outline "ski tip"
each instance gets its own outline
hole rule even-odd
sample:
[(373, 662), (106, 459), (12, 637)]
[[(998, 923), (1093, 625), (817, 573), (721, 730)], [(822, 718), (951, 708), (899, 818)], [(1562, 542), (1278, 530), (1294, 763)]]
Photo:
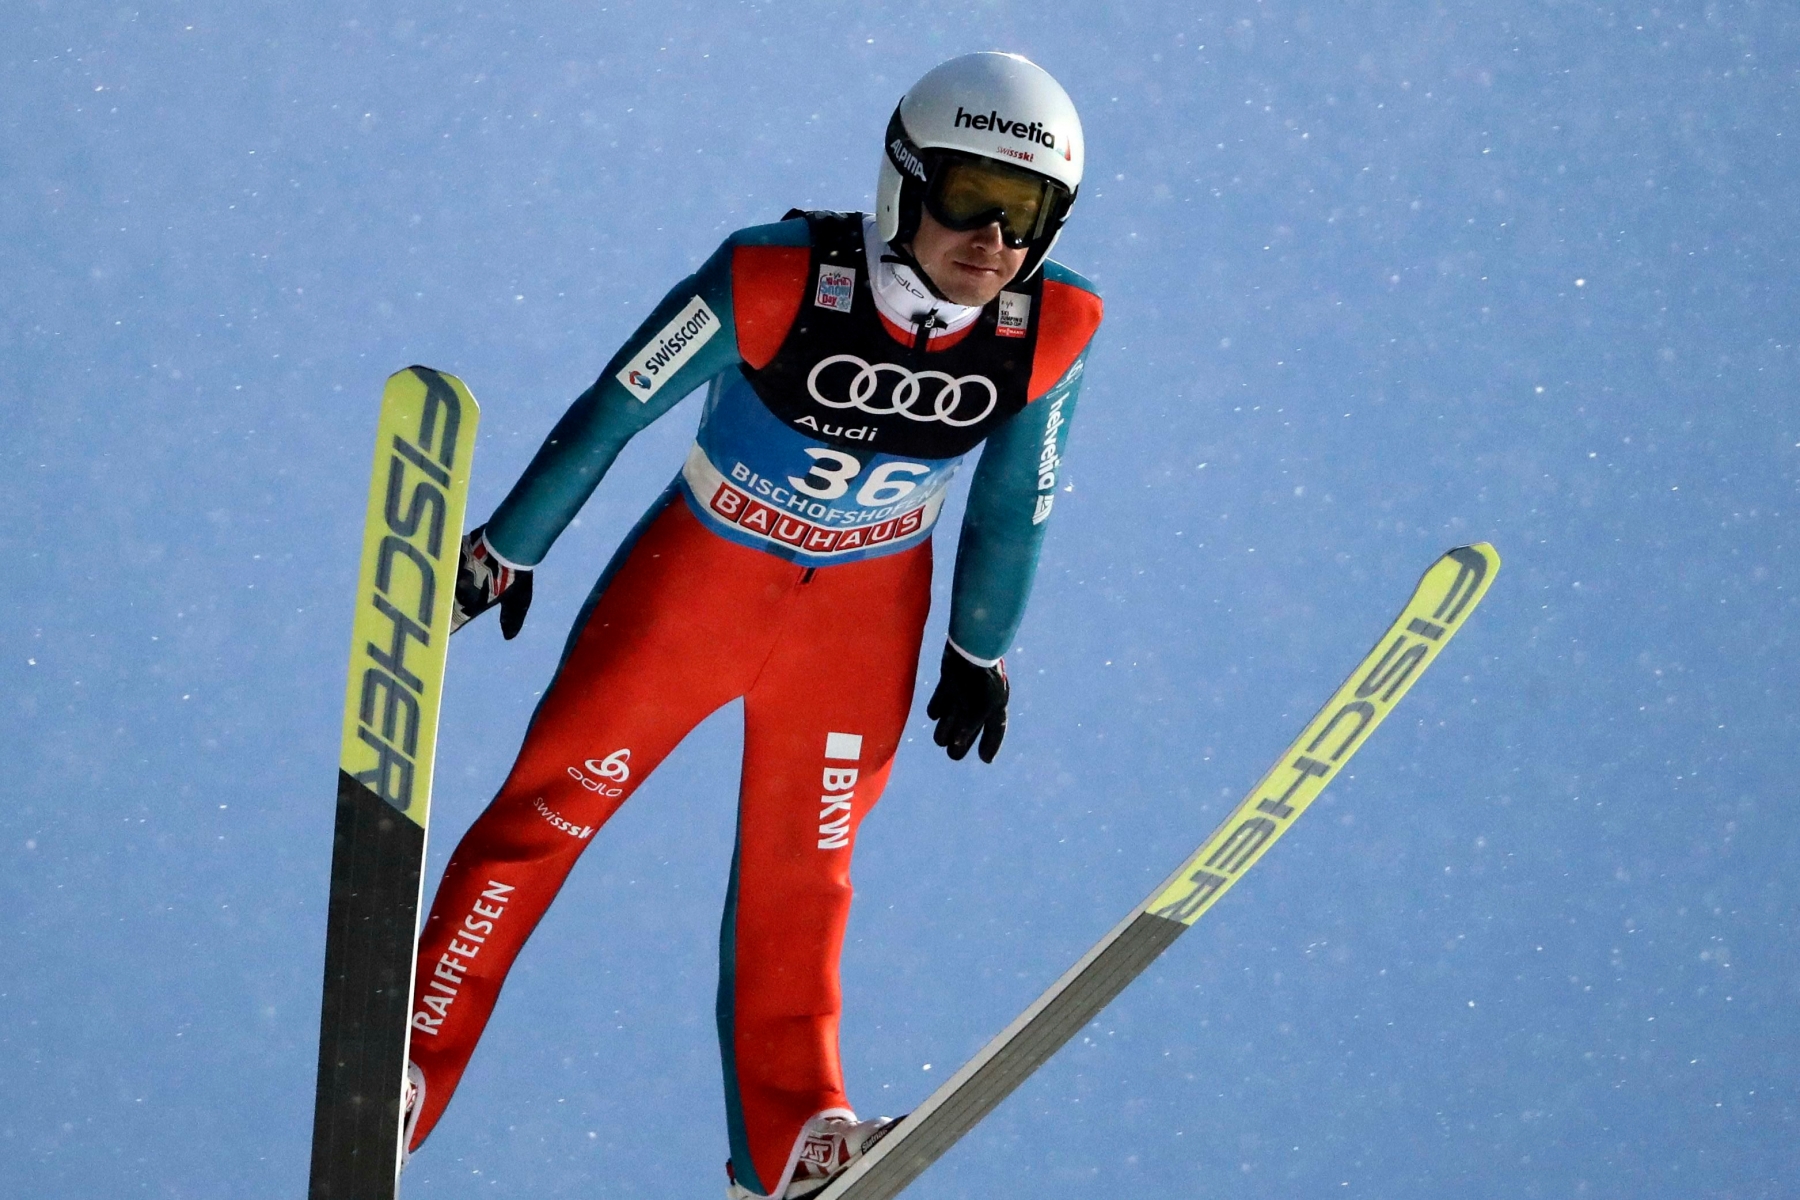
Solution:
[(1501, 559), (1497, 551), (1491, 543), (1479, 542), (1468, 545), (1456, 547), (1448, 551), (1440, 561), (1451, 560), (1477, 571), (1480, 575), (1490, 579), (1496, 574), (1501, 564)]
[(413, 364), (389, 376), (390, 380), (411, 374), (417, 377), (428, 384), (434, 380), (442, 380), (453, 384), (460, 384), (461, 380), (452, 374), (420, 364)]
[(466, 384), (454, 374), (419, 364), (414, 364), (391, 374), (386, 381), (386, 387), (422, 385), (428, 394), (435, 389), (454, 393), (461, 405), (478, 413), (480, 408)]
[(1438, 637), (1445, 627), (1453, 631), (1482, 599), (1496, 576), (1501, 563), (1500, 556), (1490, 543), (1482, 542), (1450, 549), (1429, 568), (1421, 579), (1414, 603), (1430, 603), (1428, 596), (1441, 596), (1429, 615), (1426, 625), (1440, 628)]

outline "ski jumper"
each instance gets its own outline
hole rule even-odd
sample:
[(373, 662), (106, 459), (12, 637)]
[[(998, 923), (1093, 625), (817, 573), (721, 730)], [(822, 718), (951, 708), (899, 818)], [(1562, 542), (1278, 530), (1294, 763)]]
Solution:
[[(950, 634), (957, 651), (986, 666), (1001, 658), (1022, 618), (1100, 300), (1090, 283), (1055, 263), (946, 325), (925, 313), (933, 300), (858, 214), (816, 213), (738, 232), (670, 293), (560, 421), (486, 528), (489, 544), (509, 566), (538, 564), (630, 437), (701, 384), (709, 387), (695, 443), (680, 473), (615, 554), (586, 601), (504, 786), (454, 850), (421, 936), (412, 1012), (411, 1058), (427, 1080), (413, 1147), (441, 1117), (497, 999), (507, 970), (593, 835), (694, 726), (731, 699), (744, 700), (745, 736), (736, 843), (721, 930), (718, 1016), (733, 1174), (755, 1193), (778, 1195), (793, 1174), (802, 1126), (817, 1115), (850, 1115), (838, 1053), (838, 961), (852, 893), (848, 868), (858, 829), (885, 786), (911, 702), (930, 590), (932, 529), (959, 458), (984, 440), (958, 545)], [(893, 317), (870, 283), (917, 291), (918, 311)]]

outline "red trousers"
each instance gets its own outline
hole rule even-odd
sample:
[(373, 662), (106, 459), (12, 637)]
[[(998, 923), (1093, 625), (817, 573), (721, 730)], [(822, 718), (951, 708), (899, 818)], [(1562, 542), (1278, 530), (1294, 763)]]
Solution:
[(736, 848), (722, 929), (718, 1012), (733, 1165), (738, 1181), (764, 1194), (783, 1184), (802, 1124), (822, 1111), (847, 1108), (836, 1037), (841, 1003), (838, 961), (852, 893), (848, 868), (857, 829), (885, 785), (910, 704), (931, 580), (930, 543), (884, 557), (810, 570), (707, 532), (680, 498), (671, 495), (615, 560), (526, 734), (519, 756), (500, 792), (459, 843), (438, 889), (421, 938), (412, 1010), (411, 1059), (426, 1075), (425, 1101), (412, 1143), (420, 1144), (445, 1109), (498, 997), (507, 971), (593, 834), (695, 725), (733, 698), (745, 700), (745, 742)]

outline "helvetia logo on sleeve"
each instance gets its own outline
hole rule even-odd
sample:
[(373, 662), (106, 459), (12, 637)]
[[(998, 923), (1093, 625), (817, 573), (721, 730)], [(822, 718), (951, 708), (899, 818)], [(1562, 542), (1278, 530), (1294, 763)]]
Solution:
[(640, 402), (647, 402), (720, 328), (720, 321), (701, 296), (697, 295), (637, 352), (614, 377), (632, 392)]

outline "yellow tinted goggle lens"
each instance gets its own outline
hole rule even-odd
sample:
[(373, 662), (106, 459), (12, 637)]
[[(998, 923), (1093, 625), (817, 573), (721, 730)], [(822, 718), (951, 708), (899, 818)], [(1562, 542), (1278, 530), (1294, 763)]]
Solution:
[(943, 169), (939, 186), (934, 191), (933, 215), (951, 229), (964, 230), (997, 220), (1009, 245), (1024, 245), (1036, 233), (1047, 187), (1042, 181), (1027, 175), (965, 162), (953, 162)]

